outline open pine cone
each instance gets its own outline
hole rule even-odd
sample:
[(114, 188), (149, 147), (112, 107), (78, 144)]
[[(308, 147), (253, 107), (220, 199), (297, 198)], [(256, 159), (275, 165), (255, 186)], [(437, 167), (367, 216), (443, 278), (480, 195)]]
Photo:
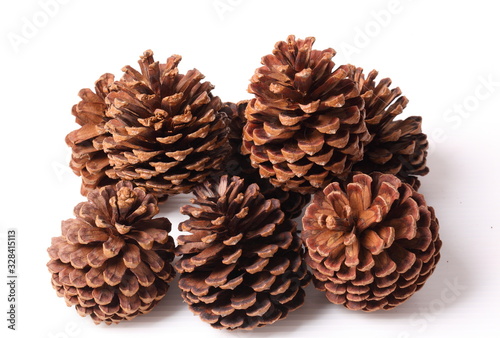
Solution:
[(394, 120), (396, 116), (402, 113), (408, 102), (407, 98), (401, 95), (400, 88), (388, 89), (392, 81), (388, 78), (383, 79), (376, 83), (375, 79), (378, 74), (375, 70), (371, 71), (365, 79), (362, 68), (357, 68), (355, 72), (349, 77), (358, 83), (361, 91), (361, 95), (365, 101), (366, 117), (365, 121), (371, 135), (372, 141), (366, 146), (363, 160), (355, 164), (353, 169), (366, 173), (377, 171), (396, 175), (400, 178), (405, 180), (412, 175), (426, 175), (429, 171), (426, 162), (428, 143), (426, 135), (422, 133), (421, 124), (423, 119), (419, 116), (412, 116), (402, 120)]
[(394, 175), (377, 173), (369, 175), (356, 173), (346, 187), (334, 182), (315, 195), (312, 203), (307, 207), (303, 222), (302, 238), (306, 248), (306, 261), (313, 272), (315, 287), (326, 292), (326, 296), (332, 303), (341, 304), (352, 310), (374, 311), (380, 309), (390, 309), (402, 303), (422, 287), (433, 271), (440, 257), (441, 241), (438, 234), (439, 226), (433, 208), (427, 206), (423, 196), (415, 191), (409, 184), (403, 183)]
[(242, 152), (250, 155), (253, 167), (259, 168), (261, 177), (269, 178), (271, 183), (284, 189), (305, 193), (312, 193), (325, 186), (335, 178), (347, 176), (353, 164), (362, 159), (364, 144), (368, 142), (370, 137), (364, 121), (364, 101), (360, 96), (358, 85), (351, 79), (354, 67), (350, 65), (341, 66), (334, 70), (335, 63), (331, 60), (335, 53), (332, 48), (321, 51), (311, 49), (315, 39), (311, 37), (304, 40), (296, 40), (294, 36), (289, 36), (286, 42), (282, 40), (276, 44), (272, 54), (262, 58), (263, 66), (257, 69), (248, 90), (255, 95), (246, 108), (247, 123), (244, 127)]
[(103, 322), (109, 324), (131, 319), (138, 315), (149, 312), (166, 293), (169, 284), (175, 273), (171, 265), (174, 255), (174, 241), (169, 235), (171, 224), (167, 218), (153, 218), (159, 211), (155, 197), (146, 193), (143, 188), (134, 188), (131, 182), (120, 182), (114, 186), (108, 186), (93, 190), (88, 195), (88, 202), (83, 202), (77, 205), (74, 211), (76, 217), (62, 222), (62, 236), (53, 238), (49, 250), (50, 260), (47, 265), (52, 275), (52, 285), (60, 297), (64, 297), (68, 306), (74, 305), (81, 316), (90, 315), (96, 324)]
[(86, 88), (81, 90), (79, 94), (81, 101), (73, 106), (72, 112), (81, 128), (73, 131), (66, 136), (66, 143), (71, 147), (72, 151), (70, 166), (75, 174), (82, 177), (81, 193), (85, 196), (92, 190), (98, 187), (110, 184), (114, 184), (118, 180), (113, 180), (106, 176), (105, 171), (110, 169), (109, 160), (103, 149), (103, 139), (109, 135), (105, 130), (104, 125), (110, 119), (105, 115), (108, 107), (105, 101), (106, 96), (115, 89), (114, 85), (114, 76), (111, 74), (104, 74), (95, 82), (95, 93), (90, 89)]
[(271, 184), (267, 178), (262, 178), (259, 173), (258, 169), (252, 167), (249, 156), (241, 153), (243, 127), (247, 121), (244, 114), (248, 101), (241, 101), (235, 104), (229, 102), (224, 104), (222, 109), (230, 119), (230, 125), (229, 142), (231, 146), (231, 151), (230, 155), (226, 161), (226, 167), (225, 172), (232, 176), (238, 176), (244, 179), (247, 185), (254, 183), (258, 184), (260, 191), (266, 199), (276, 198), (280, 201), (281, 209), (287, 218), (294, 218), (300, 216), (305, 205), (310, 202), (311, 197), (310, 194), (303, 194), (296, 192), (284, 190)]
[(181, 208), (181, 212), (191, 217), (179, 225), (179, 230), (191, 233), (179, 236), (176, 252), (182, 256), (176, 265), (177, 271), (181, 273), (179, 281), (183, 299), (188, 303), (191, 310), (215, 328), (238, 329), (251, 329), (272, 323), (287, 316), (288, 312), (296, 309), (304, 303), (304, 287), (310, 279), (304, 261), (301, 241), (297, 234), (295, 223), (285, 218), (277, 199), (266, 199), (259, 193), (258, 184), (251, 184), (247, 187), (242, 179), (225, 175), (216, 183), (205, 182), (203, 186), (196, 187), (194, 193), (196, 197), (193, 201), (197, 206), (188, 205)]
[[(172, 194), (189, 192), (193, 186), (200, 183), (208, 176), (218, 173), (229, 150), (227, 139), (228, 131), (225, 114), (220, 112), (221, 100), (210, 93), (213, 87), (209, 82), (201, 82), (204, 76), (196, 69), (190, 70), (185, 75), (179, 74), (177, 67), (182, 57), (176, 55), (170, 57), (165, 64), (154, 61), (152, 52), (147, 50), (139, 61), (140, 72), (129, 66), (124, 67), (124, 76), (113, 84), (113, 90), (102, 90), (88, 100), (100, 102), (84, 108), (99, 113), (101, 120), (89, 122), (86, 129), (68, 137), (70, 144), (79, 145), (85, 141), (85, 149), (80, 150), (73, 146), (73, 150), (78, 156), (82, 152), (88, 153), (96, 149), (100, 151), (94, 156), (85, 158), (86, 162), (75, 162), (78, 169), (84, 167), (92, 174), (102, 178), (106, 175), (111, 180), (130, 180), (139, 186), (144, 187), (159, 198)], [(92, 182), (100, 185), (97, 179), (92, 176)], [(112, 75), (105, 79), (112, 83)]]

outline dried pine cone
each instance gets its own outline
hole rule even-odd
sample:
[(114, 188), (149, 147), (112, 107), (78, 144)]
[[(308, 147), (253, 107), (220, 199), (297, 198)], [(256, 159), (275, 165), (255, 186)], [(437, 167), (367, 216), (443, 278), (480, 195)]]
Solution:
[(134, 188), (131, 182), (121, 182), (114, 186), (108, 186), (93, 190), (88, 195), (88, 202), (83, 202), (77, 205), (74, 212), (76, 217), (62, 222), (62, 236), (53, 238), (48, 251), (51, 259), (47, 265), (52, 275), (52, 284), (59, 297), (64, 297), (68, 306), (74, 305), (81, 316), (90, 315), (96, 324), (103, 322), (109, 324), (131, 319), (140, 314), (149, 312), (166, 293), (169, 284), (175, 273), (171, 265), (174, 255), (174, 241), (169, 235), (171, 224), (167, 218), (153, 218), (159, 211), (155, 197), (146, 193), (143, 188)]
[(152, 51), (147, 50), (139, 61), (140, 72), (129, 66), (123, 68), (125, 73), (122, 79), (116, 83), (118, 89), (107, 96), (110, 107), (108, 114), (111, 118), (104, 127), (112, 136), (105, 139), (103, 144), (112, 168), (106, 171), (107, 175), (114, 179), (133, 180), (138, 186), (142, 186), (158, 196), (189, 192), (193, 186), (203, 181), (206, 177), (217, 173), (229, 151), (227, 140), (228, 128), (225, 114), (220, 112), (221, 100), (210, 93), (213, 87), (209, 82), (200, 82), (205, 77), (196, 69), (190, 70), (184, 75), (180, 74), (177, 67), (182, 57), (175, 55), (169, 58), (165, 64), (154, 62)]
[(248, 101), (241, 101), (235, 104), (230, 102), (225, 103), (222, 110), (226, 113), (231, 120), (230, 125), (229, 142), (231, 146), (231, 152), (226, 162), (225, 172), (233, 176), (238, 176), (244, 179), (246, 185), (254, 183), (258, 184), (260, 191), (266, 199), (276, 198), (280, 201), (281, 209), (287, 218), (294, 218), (300, 216), (305, 205), (310, 202), (311, 197), (310, 194), (303, 194), (291, 191), (285, 191), (278, 187), (273, 186), (268, 179), (260, 177), (258, 169), (252, 167), (249, 156), (241, 154), (242, 136), (243, 125), (247, 122), (244, 114)]
[(198, 206), (183, 206), (181, 212), (191, 217), (179, 225), (179, 230), (188, 232), (191, 234), (179, 236), (176, 254), (183, 255), (176, 265), (177, 271), (181, 273), (179, 281), (183, 299), (188, 303), (191, 310), (215, 328), (238, 329), (251, 329), (272, 323), (287, 316), (288, 312), (294, 310), (303, 304), (305, 294), (303, 288), (310, 279), (303, 259), (301, 241), (297, 234), (295, 223), (285, 218), (277, 199), (265, 199), (256, 184), (246, 185), (242, 179), (225, 175), (216, 183), (207, 183), (194, 189), (196, 198), (192, 201)]
[(315, 39), (311, 37), (304, 40), (295, 40), (295, 36), (289, 36), (286, 42), (282, 41), (276, 44), (273, 53), (262, 58), (263, 66), (257, 69), (248, 90), (256, 95), (248, 105), (245, 113), (248, 120), (244, 128), (242, 152), (250, 155), (253, 166), (259, 168), (260, 175), (270, 179), (271, 183), (284, 189), (305, 193), (311, 193), (325, 186), (335, 178), (347, 176), (353, 164), (362, 159), (364, 144), (368, 142), (370, 137), (364, 121), (364, 100), (360, 97), (358, 85), (351, 79), (355, 67), (348, 65), (341, 66), (333, 70), (335, 64), (331, 59), (336, 54), (332, 48), (321, 51), (311, 49)]
[(376, 83), (375, 79), (378, 74), (375, 70), (371, 71), (365, 79), (362, 68), (357, 68), (355, 72), (349, 77), (358, 83), (365, 102), (366, 118), (365, 120), (373, 140), (366, 146), (363, 160), (355, 164), (353, 169), (366, 173), (377, 171), (396, 175), (400, 178), (405, 180), (411, 175), (426, 175), (429, 171), (426, 162), (428, 143), (426, 135), (422, 133), (421, 126), (422, 118), (418, 116), (412, 116), (402, 120), (393, 120), (397, 115), (401, 114), (408, 102), (407, 98), (401, 95), (400, 88), (388, 89), (392, 81), (388, 78), (383, 79)]
[(341, 304), (352, 310), (374, 311), (380, 309), (390, 309), (402, 303), (423, 286), (426, 280), (432, 273), (440, 257), (441, 241), (438, 234), (439, 226), (432, 207), (428, 207), (422, 195), (416, 192), (410, 185), (403, 183), (394, 175), (377, 173), (369, 175), (357, 173), (346, 187), (334, 182), (315, 195), (304, 216), (302, 238), (306, 248), (306, 261), (313, 271), (315, 287), (326, 292), (326, 296), (332, 303)]
[(72, 151), (70, 166), (75, 174), (82, 177), (81, 193), (85, 196), (92, 190), (98, 187), (116, 183), (116, 180), (111, 179), (106, 176), (105, 171), (110, 168), (109, 161), (106, 154), (104, 153), (102, 144), (105, 137), (109, 136), (104, 127), (105, 123), (110, 119), (106, 117), (106, 112), (108, 107), (104, 100), (108, 94), (115, 89), (113, 85), (115, 77), (111, 74), (103, 74), (95, 84), (95, 93), (90, 89), (86, 88), (81, 90), (79, 94), (81, 101), (72, 107), (72, 113), (76, 118), (76, 122), (82, 127), (73, 131), (66, 136), (66, 143), (71, 147)]

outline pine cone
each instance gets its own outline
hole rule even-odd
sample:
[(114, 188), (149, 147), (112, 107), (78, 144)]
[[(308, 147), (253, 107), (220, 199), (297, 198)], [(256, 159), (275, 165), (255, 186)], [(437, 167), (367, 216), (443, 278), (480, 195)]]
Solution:
[(103, 150), (103, 139), (110, 135), (105, 131), (104, 124), (110, 119), (106, 117), (107, 105), (104, 100), (108, 94), (115, 89), (113, 85), (115, 77), (111, 74), (104, 74), (95, 82), (95, 94), (91, 89), (85, 88), (80, 91), (79, 95), (82, 100), (72, 108), (72, 113), (76, 118), (76, 122), (82, 127), (69, 133), (66, 137), (66, 143), (72, 148), (72, 154), (70, 166), (75, 174), (82, 177), (81, 194), (85, 196), (92, 190), (98, 187), (110, 184), (114, 184), (118, 180), (112, 180), (106, 176), (105, 171), (110, 169), (109, 160)]
[(311, 197), (310, 194), (302, 194), (297, 192), (285, 191), (278, 187), (273, 186), (267, 178), (261, 178), (258, 169), (252, 167), (250, 157), (241, 153), (243, 127), (247, 121), (244, 114), (248, 101), (241, 101), (235, 104), (229, 102), (224, 104), (222, 109), (230, 119), (230, 125), (229, 142), (231, 146), (231, 152), (226, 162), (226, 167), (225, 172), (230, 175), (242, 177), (247, 185), (255, 183), (259, 186), (260, 191), (266, 199), (276, 198), (280, 201), (281, 209), (287, 218), (294, 218), (300, 216), (305, 205), (310, 202)]
[(332, 48), (321, 51), (311, 49), (315, 39), (311, 37), (296, 41), (294, 36), (289, 36), (287, 41), (278, 42), (272, 54), (262, 58), (263, 66), (257, 69), (248, 90), (256, 95), (248, 105), (245, 113), (248, 120), (244, 128), (242, 152), (250, 155), (253, 166), (258, 168), (262, 177), (269, 178), (271, 183), (284, 189), (305, 193), (312, 193), (325, 186), (335, 178), (346, 176), (354, 163), (362, 159), (364, 144), (369, 141), (369, 134), (364, 121), (364, 100), (360, 97), (357, 84), (351, 79), (354, 67), (350, 65), (341, 66), (333, 71), (334, 63), (331, 59), (336, 54)]
[(91, 191), (88, 195), (88, 202), (83, 202), (77, 205), (74, 212), (76, 217), (62, 222), (62, 236), (53, 238), (48, 251), (51, 259), (47, 265), (52, 275), (52, 284), (58, 295), (65, 298), (68, 306), (75, 305), (77, 312), (82, 316), (90, 315), (96, 324), (103, 322), (109, 324), (131, 319), (140, 314), (149, 312), (166, 293), (169, 284), (175, 273), (171, 265), (174, 255), (174, 241), (168, 234), (172, 226), (167, 218), (153, 218), (159, 211), (155, 197), (146, 193), (143, 188), (134, 188), (131, 182), (121, 182), (114, 186), (107, 186)]
[(326, 296), (332, 303), (341, 304), (352, 310), (374, 311), (380, 309), (390, 309), (402, 303), (423, 286), (425, 282), (432, 273), (440, 257), (441, 241), (438, 234), (439, 226), (433, 208), (427, 206), (423, 196), (415, 191), (410, 185), (403, 183), (394, 175), (374, 173), (370, 176), (365, 174), (356, 174), (346, 188), (335, 181), (315, 195), (304, 216), (302, 238), (306, 248), (306, 261), (313, 272), (315, 285), (319, 289), (326, 292)]
[(353, 169), (366, 173), (377, 171), (396, 175), (400, 178), (405, 180), (411, 175), (426, 175), (429, 171), (426, 165), (426, 160), (428, 145), (427, 136), (422, 133), (421, 126), (422, 118), (418, 116), (412, 116), (402, 120), (393, 120), (396, 116), (402, 113), (408, 102), (407, 98), (401, 95), (400, 88), (388, 89), (392, 82), (389, 78), (382, 79), (377, 85), (375, 79), (378, 74), (375, 70), (371, 71), (365, 80), (362, 68), (357, 68), (355, 72), (349, 77), (358, 83), (365, 102), (366, 117), (365, 121), (372, 136), (372, 140), (365, 149), (364, 159), (354, 165)]
[(269, 324), (286, 317), (289, 311), (295, 310), (303, 304), (305, 294), (303, 288), (310, 279), (303, 258), (303, 253), (300, 239), (297, 234), (295, 223), (285, 218), (277, 199), (265, 199), (256, 184), (246, 186), (243, 180), (238, 177), (229, 178), (225, 174), (218, 183), (207, 183), (194, 189), (195, 198), (192, 202), (199, 206), (185, 206), (180, 209), (182, 213), (191, 217), (179, 225), (179, 230), (191, 233), (179, 236), (176, 254), (183, 255), (177, 263), (176, 268), (180, 274), (179, 283), (183, 298), (193, 312), (216, 328), (237, 329), (251, 329)]
[(112, 136), (105, 139), (103, 145), (113, 167), (105, 172), (113, 179), (133, 180), (138, 186), (142, 186), (158, 196), (189, 192), (194, 186), (220, 170), (223, 162), (229, 151), (227, 140), (228, 128), (225, 114), (220, 112), (221, 100), (210, 93), (213, 87), (209, 82), (200, 82), (205, 77), (196, 69), (190, 70), (185, 75), (179, 74), (177, 66), (182, 57), (175, 55), (170, 57), (164, 65), (154, 61), (152, 51), (147, 50), (139, 61), (141, 73), (129, 66), (123, 68), (125, 73), (122, 79), (116, 83), (118, 89), (107, 96), (107, 100), (111, 106), (108, 113), (111, 118), (104, 127)]

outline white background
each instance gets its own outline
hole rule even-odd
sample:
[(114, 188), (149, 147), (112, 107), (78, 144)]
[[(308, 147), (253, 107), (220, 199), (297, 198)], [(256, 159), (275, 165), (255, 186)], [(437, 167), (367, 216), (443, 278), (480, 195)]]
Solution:
[[(173, 337), (180, 335), (263, 337), (274, 335), (296, 337), (317, 335), (384, 338), (461, 336), (500, 337), (499, 213), (499, 127), (500, 83), (499, 12), (492, 1), (261, 1), (239, 0), (168, 1), (24, 0), (2, 2), (0, 6), (1, 37), (1, 114), (0, 257), (0, 336), (5, 337), (136, 337)], [(216, 87), (214, 93), (227, 102), (251, 97), (245, 90), (262, 56), (271, 52), (276, 41), (285, 39), (290, 33), (298, 37), (315, 36), (317, 49), (332, 47), (338, 52), (334, 59), (337, 65), (351, 63), (369, 70), (376, 68), (382, 77), (390, 77), (411, 101), (403, 116), (423, 115), (423, 127), (432, 143), (427, 162), (432, 172), (422, 180), (422, 191), (440, 219), (443, 244), (441, 262), (425, 287), (408, 301), (392, 311), (372, 313), (353, 312), (327, 302), (322, 294), (309, 285), (305, 305), (277, 323), (251, 332), (221, 332), (202, 322), (187, 309), (174, 282), (167, 296), (152, 313), (118, 325), (94, 325), (89, 318), (80, 318), (50, 287), (50, 276), (45, 266), (50, 238), (60, 234), (60, 221), (72, 217), (72, 208), (83, 199), (79, 194), (80, 180), (68, 170), (69, 150), (64, 142), (65, 135), (77, 127), (70, 112), (80, 88), (91, 86), (102, 73), (111, 72), (119, 77), (123, 65), (134, 65), (144, 50), (153, 49), (157, 60), (163, 61), (172, 54), (182, 54), (181, 72), (197, 67)], [(6, 330), (7, 293), (6, 284), (6, 228), (18, 228), (18, 331)], [(190, 196), (176, 196), (162, 207), (162, 215), (169, 217), (175, 227), (183, 218), (177, 210)], [(58, 4), (47, 9), (46, 1)]]

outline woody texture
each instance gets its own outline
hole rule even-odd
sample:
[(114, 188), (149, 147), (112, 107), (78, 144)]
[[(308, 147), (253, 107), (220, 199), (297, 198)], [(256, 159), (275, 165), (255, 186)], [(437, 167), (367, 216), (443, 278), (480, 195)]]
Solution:
[(108, 107), (105, 101), (107, 95), (114, 89), (114, 76), (108, 73), (101, 76), (95, 83), (95, 92), (88, 88), (80, 90), (79, 95), (82, 100), (73, 106), (72, 111), (76, 121), (81, 127), (69, 133), (66, 137), (66, 144), (70, 146), (72, 151), (70, 163), (71, 168), (75, 174), (82, 177), (81, 194), (85, 196), (92, 190), (98, 187), (110, 184), (117, 183), (117, 180), (110, 179), (105, 172), (111, 168), (109, 160), (103, 149), (103, 140), (111, 135), (105, 129), (105, 124), (109, 119), (106, 115)]
[(225, 175), (215, 182), (206, 182), (194, 190), (193, 205), (187, 205), (181, 208), (182, 213), (190, 217), (179, 225), (179, 230), (190, 233), (178, 237), (177, 253), (181, 256), (175, 267), (180, 274), (179, 283), (184, 301), (189, 304), (189, 308), (203, 320), (216, 328), (232, 330), (237, 329), (251, 329), (270, 324), (286, 317), (289, 312), (295, 310), (303, 304), (305, 293), (303, 288), (310, 279), (303, 258), (303, 250), (294, 222), (285, 218), (277, 199), (265, 199), (260, 192), (257, 184), (246, 185), (242, 179)]
[(147, 194), (143, 188), (134, 187), (131, 182), (120, 182), (116, 184), (89, 191), (87, 202), (83, 202), (74, 207), (75, 218), (62, 221), (62, 236), (53, 238), (52, 243), (48, 250), (50, 260), (47, 265), (52, 277), (52, 285), (59, 297), (64, 297), (68, 306), (74, 306), (81, 316), (90, 316), (96, 324), (103, 322), (107, 324), (118, 323), (123, 320), (129, 320), (141, 314), (148, 313), (165, 295), (175, 273), (171, 264), (174, 257), (174, 241), (169, 235), (171, 224), (167, 218), (153, 218), (159, 211), (156, 199), (153, 195)]
[(262, 58), (262, 66), (256, 70), (248, 90), (256, 96), (249, 102), (245, 112), (247, 120), (243, 132), (242, 153), (250, 155), (252, 165), (258, 168), (261, 176), (269, 179), (272, 184), (281, 188), (302, 193), (312, 193), (324, 187), (334, 179), (346, 177), (355, 163), (363, 159), (364, 145), (371, 139), (364, 120), (364, 101), (361, 97), (358, 86), (351, 78), (355, 68), (350, 65), (344, 65), (336, 68), (332, 59), (336, 52), (332, 49), (316, 50), (312, 48), (315, 39), (311, 37), (302, 40), (290, 35), (287, 40), (276, 43), (273, 53)]
[[(263, 56), (248, 85), (249, 101), (223, 102), (199, 70), (179, 71), (181, 56), (173, 54), (165, 62), (155, 61), (152, 50), (146, 50), (138, 60), (138, 67), (123, 66), (121, 79), (105, 72), (91, 88), (80, 89), (78, 102), (71, 109), (78, 127), (64, 138), (71, 151), (70, 169), (81, 178), (80, 192), (87, 200), (74, 207), (74, 217), (61, 222), (61, 236), (52, 238), (47, 265), (55, 292), (82, 316), (90, 316), (95, 323), (114, 324), (149, 312), (163, 299), (176, 273), (182, 299), (194, 314), (214, 328), (226, 330), (250, 330), (276, 323), (304, 304), (305, 288), (311, 280), (330, 302), (354, 310), (368, 311), (389, 310), (403, 303), (424, 286), (440, 260), (439, 220), (420, 192), (420, 177), (427, 174), (428, 139), (422, 130), (422, 116), (403, 117), (409, 101), (389, 78), (379, 78), (376, 69), (367, 73), (351, 64), (335, 65), (335, 49), (314, 49), (315, 37), (299, 39), (292, 35), (276, 43), (271, 54)], [(175, 194), (194, 194), (190, 203), (179, 208), (184, 220), (178, 226), (177, 247), (170, 235), (171, 223), (166, 217), (158, 217), (159, 204)], [(301, 218), (301, 227), (291, 220)]]
[(231, 151), (226, 161), (225, 172), (232, 176), (237, 176), (244, 178), (245, 184), (249, 184), (256, 183), (259, 187), (260, 191), (266, 199), (277, 198), (280, 202), (281, 209), (287, 217), (292, 218), (300, 216), (305, 205), (310, 202), (311, 194), (303, 194), (291, 191), (286, 191), (270, 183), (269, 179), (261, 177), (258, 169), (254, 168), (251, 164), (250, 156), (241, 153), (242, 138), (243, 128), (246, 122), (244, 113), (249, 101), (241, 101), (235, 104), (230, 102), (225, 103), (222, 109), (230, 119), (230, 131), (228, 139), (231, 146)]
[(390, 86), (392, 82), (390, 78), (384, 78), (377, 83), (375, 79), (379, 73), (373, 69), (365, 78), (362, 68), (357, 68), (351, 77), (359, 85), (362, 96), (365, 102), (366, 117), (365, 121), (371, 136), (371, 141), (365, 148), (365, 152), (363, 160), (355, 164), (353, 170), (368, 173), (376, 171), (395, 175), (408, 182), (415, 182), (415, 175), (425, 176), (429, 171), (426, 161), (428, 146), (427, 136), (422, 131), (422, 116), (413, 116), (400, 120), (394, 119), (403, 112), (409, 101), (402, 93), (399, 87), (391, 89)]
[(73, 108), (73, 113), (82, 127), (67, 135), (66, 141), (72, 149), (71, 167), (76, 174), (82, 176), (83, 181), (82, 192), (85, 196), (91, 189), (124, 180), (133, 181), (136, 185), (144, 187), (162, 201), (169, 195), (188, 192), (207, 177), (219, 174), (224, 159), (229, 153), (227, 118), (220, 110), (222, 106), (221, 100), (210, 93), (213, 88), (210, 82), (202, 81), (204, 75), (194, 68), (185, 74), (179, 73), (178, 67), (181, 57), (173, 54), (164, 64), (153, 60), (153, 51), (147, 50), (139, 60), (140, 71), (128, 66), (123, 68), (124, 76), (116, 82), (111, 74), (104, 75), (96, 84), (96, 93), (86, 88), (79, 93), (83, 100)]
[(107, 96), (110, 106), (108, 114), (111, 118), (104, 127), (112, 136), (105, 139), (103, 144), (112, 168), (106, 171), (107, 175), (114, 179), (131, 180), (158, 196), (189, 192), (193, 186), (202, 182), (205, 178), (218, 172), (228, 151), (226, 117), (219, 111), (222, 105), (220, 99), (210, 94), (213, 87), (210, 83), (201, 81), (204, 77), (196, 68), (180, 75), (177, 67), (182, 57), (173, 54), (164, 64), (154, 61), (152, 52), (148, 49), (139, 61), (140, 72), (129, 66), (122, 68), (125, 73), (122, 79), (116, 83), (118, 89)]
[(406, 300), (422, 287), (434, 270), (440, 258), (441, 241), (438, 234), (439, 224), (432, 207), (427, 206), (423, 196), (415, 191), (409, 184), (402, 183), (395, 175), (376, 173), (370, 175), (357, 174), (345, 185), (334, 182), (315, 195), (312, 203), (307, 207), (303, 222), (302, 238), (306, 248), (306, 261), (313, 272), (315, 287), (325, 292), (329, 301), (336, 304), (341, 304), (352, 310), (372, 311), (393, 308)]

